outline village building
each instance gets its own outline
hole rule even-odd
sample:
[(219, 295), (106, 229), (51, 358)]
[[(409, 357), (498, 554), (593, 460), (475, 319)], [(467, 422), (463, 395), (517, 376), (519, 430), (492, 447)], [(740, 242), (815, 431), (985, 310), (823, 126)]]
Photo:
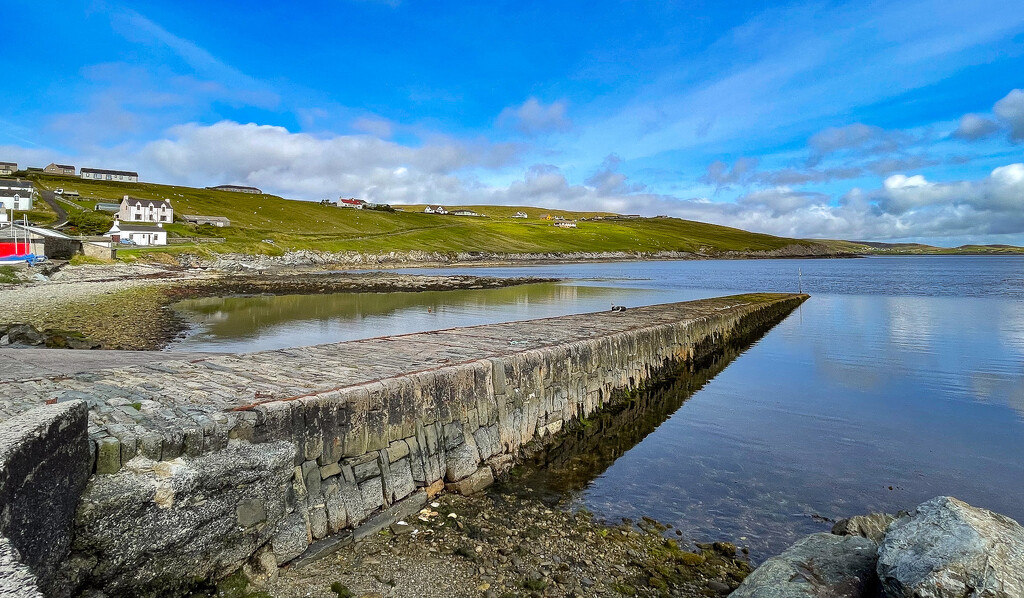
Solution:
[(520, 211), (517, 211), (513, 216), (513, 218), (521, 218), (523, 219), (528, 218), (528, 214), (524, 212)]
[(229, 219), (225, 217), (215, 216), (187, 215), (183, 215), (181, 219), (188, 223), (198, 225), (210, 225), (221, 228), (230, 226), (231, 224)]
[(263, 194), (263, 191), (258, 188), (250, 186), (230, 185), (218, 185), (220, 186), (206, 187), (207, 189), (216, 190), (235, 192), (254, 194)]
[(2, 204), (4, 210), (27, 211), (32, 209), (35, 190), (32, 182), (20, 180), (0, 180), (0, 204)]
[[(69, 259), (76, 254), (83, 253), (81, 241), (57, 231), (34, 226), (25, 225), (15, 221), (0, 228), (0, 258), (7, 258), (18, 256), (31, 255), (62, 259)], [(7, 222), (3, 218), (0, 222)]]
[(125, 244), (143, 246), (167, 245), (167, 233), (159, 223), (155, 225), (125, 223), (115, 219), (112, 228), (103, 236), (110, 237), (113, 244)]
[(75, 176), (75, 167), (72, 165), (67, 165), (51, 163), (42, 169), (44, 172), (50, 174), (66, 175)]
[(438, 205), (429, 205), (424, 209), (424, 213), (431, 214), (440, 214), (444, 215), (449, 213), (447, 209), (442, 206)]
[(555, 223), (556, 227), (568, 229), (573, 229), (577, 228), (577, 221), (560, 220)]
[(173, 209), (169, 200), (138, 199), (125, 195), (119, 207), (118, 218), (126, 222), (138, 222), (169, 223), (173, 222)]
[(95, 204), (94, 211), (111, 213), (114, 214), (118, 214), (120, 211), (121, 205), (117, 203), (109, 203), (101, 202)]
[(81, 179), (126, 182), (138, 182), (138, 173), (131, 171), (123, 171), (102, 169), (82, 168), (80, 172)]
[(367, 205), (366, 201), (358, 199), (354, 198), (339, 198), (336, 206), (343, 208), (364, 209)]
[(464, 209), (458, 209), (460, 210), (455, 210), (451, 212), (452, 215), (459, 216), (465, 216), (478, 217), (482, 215), (472, 210)]
[(19, 169), (17, 163), (9, 162), (0, 162), (0, 176), (7, 176), (11, 175)]

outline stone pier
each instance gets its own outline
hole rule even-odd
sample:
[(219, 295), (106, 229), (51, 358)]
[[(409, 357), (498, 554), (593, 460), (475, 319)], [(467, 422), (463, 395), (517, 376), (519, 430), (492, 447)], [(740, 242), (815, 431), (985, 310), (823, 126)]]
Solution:
[[(251, 576), (263, 575), (281, 565), (324, 556), (419, 510), (431, 495), (442, 491), (477, 492), (508, 471), (527, 444), (547, 442), (571, 422), (583, 419), (672, 365), (712, 355), (734, 340), (762, 334), (806, 299), (806, 295), (756, 294), (545, 319), (473, 327), (257, 353), (177, 360), (155, 353), (151, 362), (76, 374), (0, 382), (0, 501), (0, 592), (15, 583), (30, 597), (27, 578), (47, 595), (64, 596), (96, 589), (110, 596), (175, 594), (203, 580), (216, 580), (241, 569)], [(35, 537), (55, 539), (40, 547)]]

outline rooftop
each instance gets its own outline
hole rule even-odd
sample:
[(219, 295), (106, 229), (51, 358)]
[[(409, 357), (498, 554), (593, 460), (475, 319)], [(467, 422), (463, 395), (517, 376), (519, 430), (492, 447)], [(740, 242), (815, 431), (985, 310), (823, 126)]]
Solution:
[(131, 176), (138, 177), (138, 173), (133, 171), (124, 171), (103, 169), (87, 168), (83, 167), (81, 170), (82, 174), (86, 172), (100, 174), (110, 174), (127, 175)]

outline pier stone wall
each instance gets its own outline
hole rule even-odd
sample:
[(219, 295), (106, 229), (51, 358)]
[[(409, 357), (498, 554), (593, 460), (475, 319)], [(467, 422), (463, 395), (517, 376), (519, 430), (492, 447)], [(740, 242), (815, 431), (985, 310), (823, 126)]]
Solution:
[[(587, 417), (673, 365), (711, 355), (735, 339), (762, 334), (800, 304), (807, 296), (774, 294), (733, 297), (628, 310), (625, 314), (594, 314), (453, 330), (334, 345), (335, 360), (320, 360), (324, 346), (254, 355), (244, 363), (250, 373), (281, 385), (279, 359), (302, 352), (318, 356), (318, 374), (308, 366), (291, 368), (293, 377), (314, 376), (318, 389), (279, 398), (272, 393), (250, 390), (218, 409), (192, 407), (169, 395), (163, 405), (164, 414), (188, 412), (189, 417), (160, 419), (159, 410), (135, 404), (119, 411), (139, 416), (133, 426), (106, 416), (91, 418), (92, 474), (78, 502), (70, 551), (59, 573), (67, 595), (89, 587), (111, 596), (174, 594), (202, 580), (216, 580), (241, 569), (252, 579), (273, 576), (280, 565), (320, 558), (419, 511), (430, 498), (443, 490), (468, 494), (482, 490), (510, 469), (527, 445), (549, 442), (567, 425)], [(390, 376), (375, 376), (371, 365), (360, 374), (323, 373), (324, 369), (350, 370), (351, 361), (337, 356), (351, 349), (388, 348), (392, 352), (366, 356), (369, 360), (400, 356)], [(131, 371), (103, 378), (103, 391), (119, 395), (111, 380), (131, 379)], [(219, 383), (224, 386), (238, 370), (227, 370)], [(68, 393), (82, 393), (82, 385), (70, 383)], [(169, 375), (180, 382), (180, 371), (168, 365)], [(214, 372), (229, 362), (215, 362)]]

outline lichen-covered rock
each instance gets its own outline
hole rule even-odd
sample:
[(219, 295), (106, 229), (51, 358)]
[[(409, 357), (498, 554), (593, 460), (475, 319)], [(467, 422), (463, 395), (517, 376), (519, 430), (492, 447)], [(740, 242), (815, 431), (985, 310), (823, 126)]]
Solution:
[(76, 514), (73, 555), (77, 570), (68, 575), (86, 586), (99, 589), (111, 596), (143, 596), (167, 593), (204, 579), (216, 579), (236, 570), (273, 537), (286, 509), (285, 498), (293, 476), (294, 447), (282, 441), (259, 445), (239, 444), (195, 459), (183, 458), (158, 463), (139, 456), (127, 462), (119, 473), (91, 477)]
[(22, 561), (21, 556), (5, 537), (0, 536), (0, 596), (7, 598), (44, 598), (39, 589), (36, 577)]
[(877, 596), (878, 582), (875, 573), (877, 556), (875, 542), (859, 536), (839, 536), (826, 533), (818, 533), (803, 538), (781, 554), (766, 561), (745, 579), (738, 589), (729, 596), (733, 598), (864, 598)]
[(879, 549), (878, 573), (887, 595), (893, 598), (1018, 598), (1024, 595), (1024, 527), (1008, 517), (975, 507), (951, 497), (937, 497), (922, 504), (912, 513), (895, 521), (890, 527)]
[(831, 534), (842, 536), (861, 536), (871, 540), (877, 544), (881, 543), (890, 524), (896, 519), (895, 515), (884, 513), (873, 513), (868, 515), (857, 516), (841, 520), (835, 523), (831, 530)]
[(71, 532), (79, 497), (89, 476), (91, 460), (87, 431), (87, 404), (76, 400), (38, 407), (3, 423), (0, 432), (0, 536), (5, 536), (25, 564), (36, 574), (41, 590), (50, 595), (63, 596), (62, 588), (54, 581), (71, 545)]

